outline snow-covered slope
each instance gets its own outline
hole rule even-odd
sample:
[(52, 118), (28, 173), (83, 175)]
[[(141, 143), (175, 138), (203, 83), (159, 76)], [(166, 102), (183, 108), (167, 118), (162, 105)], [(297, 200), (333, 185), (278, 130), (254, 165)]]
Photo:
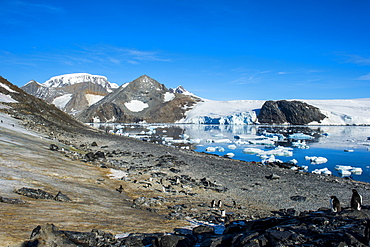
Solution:
[[(251, 124), (258, 123), (257, 116), (265, 101), (261, 100), (249, 100), (227, 101), (218, 101), (204, 100), (204, 102), (200, 102), (186, 113), (186, 117), (177, 122), (180, 123), (213, 124)], [(370, 125), (370, 98), (366, 99), (338, 100), (298, 100), (319, 108), (320, 110), (327, 117), (320, 123), (314, 122), (310, 124), (321, 125)]]
[(119, 87), (118, 85), (114, 83), (110, 83), (105, 76), (96, 75), (92, 75), (87, 73), (75, 73), (71, 74), (66, 74), (58, 76), (55, 76), (51, 78), (44, 83), (42, 85), (46, 87), (63, 87), (81, 83), (91, 82), (91, 83), (99, 85), (106, 89), (108, 92), (112, 92), (112, 89), (115, 89)]
[[(361, 99), (355, 99), (333, 100), (301, 100), (309, 104), (319, 108), (323, 114), (327, 116), (322, 122), (321, 125), (370, 125), (370, 98), (365, 98)], [(317, 124), (316, 122), (311, 124)]]

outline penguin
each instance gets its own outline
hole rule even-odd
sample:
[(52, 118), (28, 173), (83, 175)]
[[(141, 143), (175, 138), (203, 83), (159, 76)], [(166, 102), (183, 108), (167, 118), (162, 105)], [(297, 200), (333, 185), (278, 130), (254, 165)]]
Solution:
[(123, 191), (123, 188), (121, 184), (120, 187), (115, 190), (118, 191), (120, 193), (124, 192)]
[(211, 204), (211, 208), (215, 208), (216, 206), (216, 201), (214, 200), (212, 200)]
[(361, 210), (362, 200), (362, 196), (358, 193), (356, 189), (352, 189), (353, 195), (352, 193), (351, 202), (351, 207), (352, 209)]
[(330, 203), (332, 212), (337, 212), (341, 211), (341, 208), (340, 203), (337, 197), (335, 196), (331, 196)]
[(222, 207), (222, 201), (220, 199), (217, 204), (217, 207), (220, 208)]

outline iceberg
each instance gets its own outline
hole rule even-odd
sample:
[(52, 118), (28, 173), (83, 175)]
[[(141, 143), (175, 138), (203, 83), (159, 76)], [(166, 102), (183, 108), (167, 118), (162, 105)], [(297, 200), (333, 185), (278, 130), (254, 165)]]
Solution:
[(328, 162), (328, 159), (324, 157), (318, 157), (314, 156), (310, 157), (309, 156), (305, 156), (305, 160), (307, 160), (311, 162), (311, 164), (322, 164)]
[(317, 174), (332, 175), (332, 172), (327, 168), (323, 168), (321, 169), (316, 169), (311, 172)]
[(294, 133), (296, 134), (292, 134), (288, 136), (289, 139), (300, 140), (305, 140), (314, 139), (314, 137), (312, 137), (312, 136), (301, 133)]
[(352, 169), (351, 168), (350, 172), (356, 175), (361, 175), (363, 171), (362, 168), (358, 167), (356, 167)]
[(305, 141), (299, 140), (296, 142), (292, 142), (292, 146), (300, 149), (309, 149), (309, 147), (306, 143)]
[(216, 147), (208, 147), (204, 150), (207, 152), (215, 152), (216, 151)]
[(227, 146), (229, 147), (227, 148), (232, 149), (236, 149), (236, 145), (232, 144)]
[(265, 157), (266, 155), (283, 156), (293, 156), (293, 151), (292, 153), (291, 148), (281, 147), (283, 146), (279, 146), (272, 150), (265, 151), (261, 149), (255, 148), (245, 148), (243, 151), (243, 153), (250, 154), (257, 154), (261, 156), (261, 158)]
[(225, 156), (231, 158), (235, 156), (235, 154), (233, 153), (228, 153), (226, 154), (225, 155)]

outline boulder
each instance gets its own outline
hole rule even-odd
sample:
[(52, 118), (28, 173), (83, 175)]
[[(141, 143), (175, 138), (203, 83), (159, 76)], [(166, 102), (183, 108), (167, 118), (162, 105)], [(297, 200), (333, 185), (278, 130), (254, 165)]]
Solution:
[(72, 200), (67, 196), (61, 192), (59, 191), (55, 197), (54, 199), (57, 201), (67, 202), (71, 202)]

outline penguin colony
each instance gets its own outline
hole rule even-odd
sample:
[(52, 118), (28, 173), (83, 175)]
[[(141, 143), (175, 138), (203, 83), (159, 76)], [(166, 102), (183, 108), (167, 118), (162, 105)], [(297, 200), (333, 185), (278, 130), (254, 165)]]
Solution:
[[(362, 202), (362, 197), (358, 192), (356, 189), (352, 189), (352, 193), (350, 205), (352, 210), (361, 210)], [(336, 196), (331, 196), (330, 199), (330, 204), (332, 212), (337, 212), (341, 211), (341, 206), (339, 200)]]

